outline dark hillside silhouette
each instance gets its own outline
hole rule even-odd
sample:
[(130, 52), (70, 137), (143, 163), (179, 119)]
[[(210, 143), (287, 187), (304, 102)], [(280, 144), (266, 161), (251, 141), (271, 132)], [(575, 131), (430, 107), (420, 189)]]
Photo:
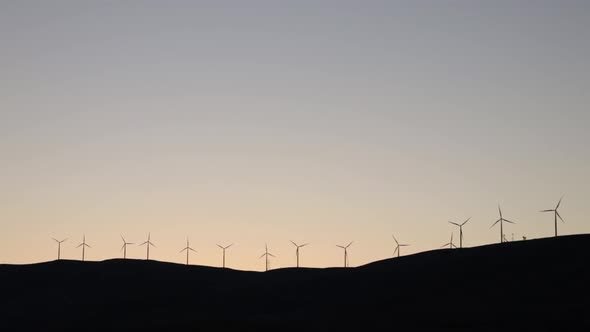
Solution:
[(444, 249), (380, 261), (356, 268), (332, 268), (324, 269), (294, 268), (273, 270), (265, 273), (137, 260), (110, 260), (101, 262), (55, 261), (31, 265), (0, 265), (0, 311), (3, 331), (32, 330), (42, 331), (62, 329), (100, 330), (151, 329), (192, 331), (207, 330), (255, 331), (263, 329), (281, 331), (302, 327), (301, 331), (319, 330), (321, 326), (360, 330), (380, 326), (399, 331), (403, 326), (417, 329), (499, 331), (513, 330), (562, 331), (577, 324), (578, 330), (588, 330), (590, 326), (590, 234), (504, 243), (464, 249)]

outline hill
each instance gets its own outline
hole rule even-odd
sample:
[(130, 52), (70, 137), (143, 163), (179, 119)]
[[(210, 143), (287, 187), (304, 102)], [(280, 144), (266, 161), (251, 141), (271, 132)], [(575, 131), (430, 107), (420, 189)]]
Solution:
[(448, 330), (561, 330), (577, 327), (584, 331), (590, 328), (588, 313), (590, 293), (590, 235), (574, 235), (453, 250), (445, 249), (380, 261), (356, 268), (300, 269), (281, 269), (264, 273), (136, 260), (111, 260), (100, 262), (56, 261), (29, 265), (0, 265), (0, 322), (11, 330), (132, 330), (141, 329), (184, 330), (293, 330), (300, 327), (306, 330), (360, 327), (366, 329), (387, 327), (392, 330), (402, 328)]

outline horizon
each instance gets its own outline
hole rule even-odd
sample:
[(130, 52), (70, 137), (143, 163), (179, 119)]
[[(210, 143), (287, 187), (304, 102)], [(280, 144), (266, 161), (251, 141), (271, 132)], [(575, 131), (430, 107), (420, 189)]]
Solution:
[(150, 259), (183, 264), (187, 235), (196, 253), (190, 253), (191, 265), (221, 266), (221, 245), (235, 244), (227, 252), (227, 267), (240, 270), (264, 271), (264, 243), (273, 255), (271, 269), (296, 265), (295, 248), (289, 241), (310, 244), (301, 250), (301, 267), (337, 267), (342, 265), (342, 246), (354, 241), (348, 252), (351, 268), (394, 256), (394, 235), (403, 245), (402, 256), (440, 248), (454, 232), (454, 243), (459, 246), (459, 228), (448, 223), (471, 219), (463, 229), (465, 248), (499, 242), (498, 204), (505, 218), (517, 224), (503, 225), (507, 240), (536, 239), (554, 236), (554, 215), (540, 211), (554, 208), (562, 196), (558, 235), (589, 234), (590, 196), (590, 129), (590, 3), (581, 1), (497, 1), (490, 3), (466, 1), (297, 1), (282, 3), (257, 1), (139, 2), (16, 1), (0, 3), (0, 163), (0, 264), (24, 264), (55, 260), (58, 246), (52, 239), (68, 239), (61, 248), (61, 258), (79, 260), (82, 250), (75, 249), (86, 235), (86, 261), (99, 261), (122, 256), (120, 235), (133, 244), (127, 251), (128, 258), (145, 259), (145, 247), (137, 247), (151, 235)]
[(120, 257), (106, 258), (102, 260), (87, 260), (63, 258), (45, 261), (22, 264), (0, 263), (0, 265), (15, 266), (34, 265), (59, 262), (62, 261), (66, 262), (89, 263), (99, 263), (113, 261), (137, 261), (161, 263), (183, 266), (194, 267), (202, 267), (223, 270), (225, 269), (242, 272), (269, 272), (274, 270), (287, 269), (348, 269), (361, 268), (370, 265), (403, 257), (412, 257), (439, 251), (470, 249), (476, 249), (486, 247), (497, 247), (512, 243), (520, 243), (526, 245), (522, 242), (533, 241), (558, 240), (558, 239), (585, 236), (589, 236), (590, 233), (585, 233), (581, 234), (572, 234), (531, 239), (521, 240), (507, 241), (503, 243), (492, 243), (476, 245), (471, 247), (465, 247), (461, 248), (457, 247), (452, 249), (445, 247), (435, 248), (419, 252), (415, 252), (407, 255), (387, 257), (380, 259), (363, 263), (362, 265), (345, 267), (341, 266), (322, 266), (314, 267), (300, 266), (299, 268), (295, 266), (269, 267), (268, 271), (263, 270), (245, 270), (229, 267), (224, 268), (220, 266), (204, 265), (191, 262), (187, 265), (186, 262), (167, 261), (154, 259), (136, 258), (126, 258)]

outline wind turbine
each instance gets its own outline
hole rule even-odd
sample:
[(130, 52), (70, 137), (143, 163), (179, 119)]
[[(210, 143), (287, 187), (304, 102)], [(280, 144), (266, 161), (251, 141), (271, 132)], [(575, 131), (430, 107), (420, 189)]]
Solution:
[(54, 241), (58, 243), (58, 258), (56, 259), (60, 260), (61, 258), (61, 244), (66, 241), (67, 241), (67, 238), (63, 240), (60, 241), (54, 238), (52, 238)]
[(123, 247), (122, 245), (121, 249), (124, 253), (124, 259), (126, 259), (126, 255), (127, 245), (132, 245), (135, 243), (131, 243), (127, 242), (126, 241), (122, 235), (121, 234), (121, 238), (123, 242)]
[(348, 267), (348, 255), (347, 250), (353, 243), (354, 242), (350, 242), (348, 245), (344, 246), (337, 245), (337, 247), (342, 248), (344, 251), (344, 266), (345, 268)]
[(304, 245), (299, 245), (293, 241), (291, 239), (291, 242), (296, 248), (297, 267), (298, 268), (299, 268), (300, 254), (300, 248), (301, 248), (308, 245), (310, 243), (302, 244)]
[(451, 235), (450, 242), (440, 247), (443, 248), (447, 246), (449, 246), (450, 249), (455, 249), (457, 248), (455, 244), (453, 242), (453, 233), (451, 233)]
[(225, 262), (226, 253), (226, 249), (231, 248), (229, 247), (233, 246), (233, 243), (229, 245), (225, 247), (224, 247), (218, 244), (217, 245), (218, 247), (222, 249), (223, 253), (223, 263), (222, 267), (224, 268), (226, 267)]
[(92, 247), (87, 244), (86, 245), (85, 238), (85, 234), (83, 237), (83, 242), (79, 245), (76, 247), (78, 248), (82, 247), (82, 261), (86, 260), (85, 259), (85, 249), (86, 247), (90, 248)]
[(265, 246), (265, 253), (260, 256), (260, 258), (266, 257), (265, 260), (266, 260), (265, 265), (266, 270), (264, 271), (268, 271), (269, 269), (269, 256), (271, 257), (275, 257), (274, 255), (268, 252), (268, 248), (266, 243)]
[(490, 228), (494, 227), (497, 223), (500, 223), (500, 235), (501, 243), (505, 242), (504, 241), (503, 224), (503, 222), (507, 222), (513, 224), (515, 224), (515, 222), (513, 222), (504, 218), (503, 219), (502, 212), (499, 204), (498, 207), (500, 218), (495, 222), (494, 222)]
[(151, 241), (151, 233), (148, 233), (148, 236), (147, 241), (143, 242), (145, 243), (140, 244), (140, 246), (146, 245), (147, 249), (147, 260), (149, 260), (150, 246), (157, 247)]
[(560, 215), (558, 211), (558, 209), (563, 198), (563, 196), (559, 201), (555, 209), (547, 210), (543, 210), (540, 212), (554, 212), (555, 230), (555, 237), (557, 237), (558, 236), (557, 231), (557, 218), (559, 217), (560, 221), (561, 220), (564, 224), (565, 222)]
[(179, 252), (181, 253), (185, 251), (186, 251), (186, 265), (189, 265), (189, 252), (192, 251), (196, 253), (196, 251), (192, 248), (190, 246), (188, 236), (187, 238), (186, 247)]
[(400, 257), (401, 247), (409, 246), (409, 244), (400, 244), (394, 236), (393, 234), (392, 237), (396, 243), (396, 248), (393, 254), (394, 257), (397, 252), (397, 257)]
[(460, 248), (462, 248), (462, 244), (463, 236), (462, 228), (471, 218), (471, 217), (469, 218), (461, 224), (460, 224), (450, 221), (448, 222), (459, 227), (460, 233)]

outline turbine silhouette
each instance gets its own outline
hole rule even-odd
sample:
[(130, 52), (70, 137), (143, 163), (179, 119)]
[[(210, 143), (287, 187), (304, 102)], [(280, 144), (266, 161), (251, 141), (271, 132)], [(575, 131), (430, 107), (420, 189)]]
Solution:
[(462, 228), (465, 224), (467, 224), (471, 218), (471, 217), (469, 218), (461, 224), (460, 224), (450, 221), (448, 222), (459, 227), (460, 233), (460, 248), (462, 248), (463, 235)]
[(260, 258), (266, 257), (265, 258), (265, 271), (268, 271), (269, 269), (269, 256), (274, 258), (275, 256), (272, 254), (268, 252), (268, 248), (266, 243), (265, 245), (265, 253), (260, 256)]
[(152, 245), (155, 249), (156, 245), (151, 242), (151, 233), (148, 233), (148, 236), (147, 241), (143, 242), (145, 243), (140, 244), (140, 246), (146, 245), (147, 249), (147, 256), (146, 260), (149, 260), (150, 256), (150, 247), (152, 247)]
[(87, 244), (86, 245), (85, 239), (85, 235), (83, 235), (83, 242), (79, 245), (76, 247), (78, 248), (82, 247), (82, 261), (85, 261), (85, 249), (86, 247), (90, 248), (92, 247)]
[(440, 247), (443, 248), (447, 246), (449, 246), (450, 249), (456, 249), (457, 247), (453, 242), (453, 233), (451, 233), (451, 235), (450, 242)]
[(345, 268), (349, 266), (348, 255), (347, 251), (349, 247), (354, 243), (352, 242), (351, 241), (348, 245), (344, 246), (336, 245), (338, 247), (343, 249), (344, 251), (344, 266)]
[(222, 249), (223, 253), (223, 262), (222, 267), (225, 268), (226, 266), (226, 249), (231, 248), (229, 247), (233, 246), (233, 243), (229, 245), (225, 247), (224, 247), (218, 244), (217, 245), (218, 247)]
[(123, 244), (120, 250), (124, 252), (124, 255), (123, 259), (126, 259), (127, 246), (129, 245), (133, 245), (135, 243), (132, 243), (126, 242), (125, 238), (121, 235), (121, 238), (123, 242)]
[(302, 244), (304, 245), (299, 245), (293, 241), (291, 239), (291, 243), (296, 247), (296, 252), (297, 268), (301, 267), (300, 266), (299, 264), (300, 260), (300, 248), (307, 246), (310, 243)]
[(397, 252), (397, 257), (400, 257), (401, 253), (401, 247), (409, 246), (409, 244), (400, 244), (397, 240), (393, 234), (392, 237), (394, 240), (396, 244), (396, 247), (394, 252), (393, 253), (394, 258)]
[(490, 228), (494, 227), (497, 223), (500, 223), (500, 238), (501, 242), (499, 243), (503, 243), (505, 238), (504, 236), (503, 229), (503, 222), (507, 222), (513, 224), (515, 224), (515, 222), (513, 222), (504, 218), (503, 219), (502, 212), (499, 204), (498, 207), (500, 217), (501, 218), (494, 222)]
[(196, 253), (197, 251), (190, 247), (188, 236), (187, 238), (186, 247), (179, 252), (181, 253), (185, 251), (186, 251), (186, 265), (189, 265), (189, 252), (191, 251)]
[(60, 260), (61, 258), (61, 244), (69, 239), (67, 239), (67, 238), (63, 240), (60, 241), (54, 238), (52, 238), (54, 241), (58, 243), (58, 258), (56, 259)]
[(559, 207), (563, 198), (562, 196), (555, 208), (556, 209), (547, 210), (543, 210), (540, 212), (554, 212), (555, 237), (559, 236), (558, 235), (557, 230), (557, 223), (558, 225), (557, 218), (559, 218), (564, 224), (565, 222), (561, 216), (560, 215), (558, 211)]

